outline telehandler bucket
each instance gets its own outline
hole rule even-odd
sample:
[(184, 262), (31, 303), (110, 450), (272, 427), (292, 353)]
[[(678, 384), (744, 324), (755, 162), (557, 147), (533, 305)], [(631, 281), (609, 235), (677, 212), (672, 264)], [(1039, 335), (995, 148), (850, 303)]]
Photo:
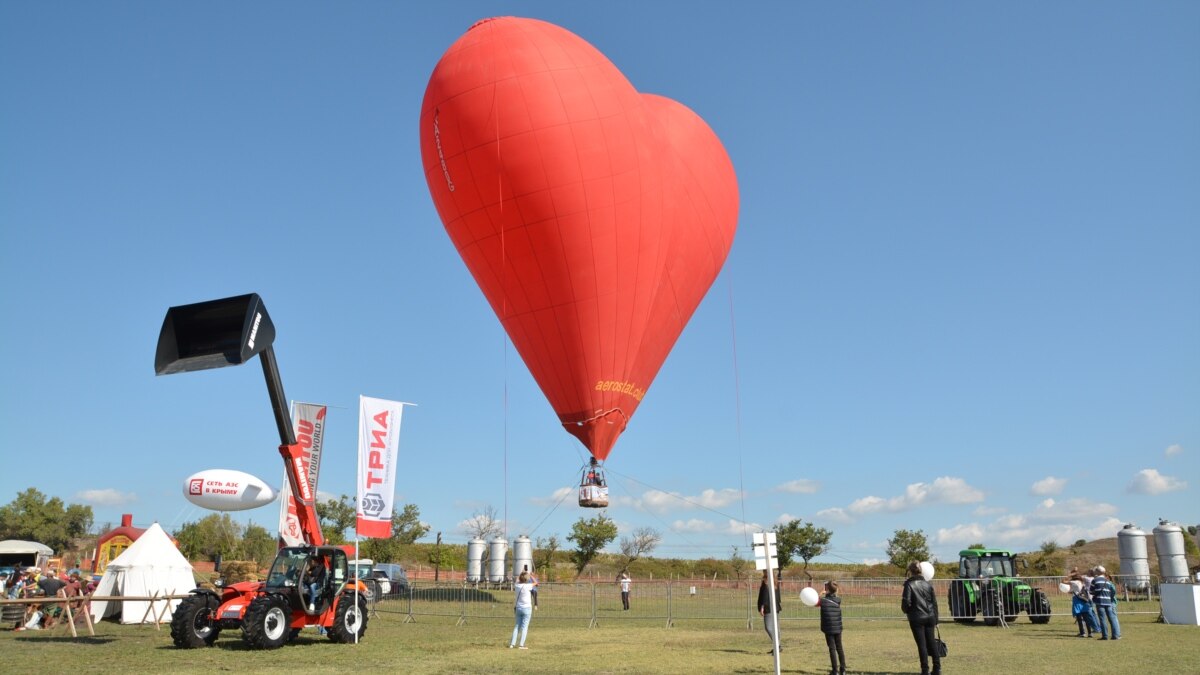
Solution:
[(155, 360), (155, 371), (158, 376), (241, 364), (270, 347), (275, 337), (275, 328), (258, 294), (251, 294), (169, 308), (161, 328)]
[(296, 440), (286, 407), (286, 400), (272, 346), (275, 336), (275, 328), (259, 295), (251, 294), (168, 308), (161, 328), (155, 359), (155, 372), (159, 376), (242, 364), (259, 354), (282, 445), (294, 445)]

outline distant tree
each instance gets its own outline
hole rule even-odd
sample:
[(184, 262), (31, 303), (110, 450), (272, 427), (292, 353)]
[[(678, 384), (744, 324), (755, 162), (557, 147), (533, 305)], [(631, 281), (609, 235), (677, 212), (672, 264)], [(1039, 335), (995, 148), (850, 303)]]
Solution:
[(400, 512), (392, 511), (392, 538), (401, 544), (411, 544), (427, 534), (430, 530), (430, 526), (420, 521), (420, 508), (413, 504), (405, 504)]
[(1194, 525), (1189, 525), (1188, 527), (1187, 525), (1187, 530), (1190, 535), (1195, 536), (1197, 535), (1197, 527)]
[(591, 519), (580, 518), (573, 526), (571, 534), (566, 538), (576, 544), (576, 549), (570, 554), (578, 577), (590, 562), (595, 558), (599, 551), (610, 543), (617, 537), (618, 531), (614, 522), (602, 513)]
[(926, 536), (922, 530), (914, 530), (898, 529), (894, 533), (892, 538), (888, 539), (886, 552), (890, 563), (895, 566), (903, 569), (912, 561), (923, 561), (931, 559)]
[(733, 546), (731, 556), (729, 562), (729, 566), (733, 571), (737, 580), (741, 582), (748, 571), (749, 565), (749, 561), (742, 557), (737, 546)]
[(227, 558), (239, 551), (242, 540), (242, 526), (234, 521), (228, 513), (218, 514), (214, 513), (195, 522), (185, 522), (174, 534), (180, 550), (189, 560), (205, 560), (215, 561), (218, 557)]
[(1059, 550), (1059, 546), (1057, 542), (1053, 540), (1046, 540), (1041, 543), (1040, 550), (1042, 554), (1048, 556), (1054, 554)]
[(555, 554), (561, 545), (557, 535), (551, 535), (547, 538), (538, 537), (535, 542), (534, 561), (534, 570), (544, 570), (543, 574), (547, 582), (553, 581), (553, 559)]
[(86, 535), (92, 526), (93, 514), (91, 507), (73, 504), (67, 505), (58, 497), (48, 498), (36, 488), (31, 487), (19, 493), (13, 501), (0, 508), (0, 539), (19, 539), (39, 542), (57, 551), (65, 550), (71, 539)]
[(808, 570), (809, 560), (822, 554), (827, 550), (832, 534), (829, 530), (815, 526), (810, 522), (802, 522), (796, 518), (786, 523), (775, 527), (777, 542), (777, 552), (781, 573), (796, 557), (803, 561), (804, 565), (803, 571), (811, 583), (812, 577)]
[(251, 523), (246, 526), (241, 538), (240, 547), (238, 557), (245, 560), (253, 560), (263, 567), (269, 566), (275, 556), (278, 549), (277, 538), (264, 527), (256, 524)]
[(981, 543), (971, 544), (968, 548), (968, 550), (986, 550), (987, 547)]
[(644, 555), (651, 553), (662, 540), (662, 534), (650, 527), (637, 528), (630, 537), (622, 537), (619, 543), (621, 558), (618, 573), (627, 571), (631, 564)]
[(471, 517), (464, 522), (463, 527), (472, 538), (487, 540), (501, 533), (504, 524), (499, 520), (496, 508), (490, 505), (482, 509), (474, 512)]
[(1073, 548), (1077, 548), (1085, 546), (1088, 542), (1084, 539), (1079, 539), (1074, 542), (1073, 547)]
[(316, 504), (316, 509), (324, 537), (328, 545), (339, 545), (347, 542), (346, 531), (356, 527), (357, 517), (356, 498), (346, 495), (342, 495), (337, 499), (330, 499)]

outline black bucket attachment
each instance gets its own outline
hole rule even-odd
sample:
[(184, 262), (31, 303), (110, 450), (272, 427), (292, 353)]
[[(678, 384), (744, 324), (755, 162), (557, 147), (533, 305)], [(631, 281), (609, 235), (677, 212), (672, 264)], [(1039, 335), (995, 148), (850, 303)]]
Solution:
[(242, 364), (270, 347), (275, 337), (275, 329), (259, 295), (251, 294), (169, 308), (163, 322), (155, 358), (155, 371), (158, 376)]

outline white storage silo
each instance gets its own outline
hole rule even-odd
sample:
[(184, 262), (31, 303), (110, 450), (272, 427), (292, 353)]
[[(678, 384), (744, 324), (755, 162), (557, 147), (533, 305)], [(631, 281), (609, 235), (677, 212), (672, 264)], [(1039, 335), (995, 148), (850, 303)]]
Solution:
[(503, 537), (497, 536), (492, 539), (489, 545), (488, 568), (488, 581), (491, 583), (501, 583), (505, 581), (505, 559), (508, 546), (506, 541)]
[(468, 541), (467, 548), (467, 583), (479, 583), (482, 579), (483, 560), (484, 554), (487, 548), (487, 542), (482, 539), (476, 538)]
[(513, 556), (512, 579), (518, 579), (521, 572), (527, 569), (531, 573), (535, 572), (533, 560), (531, 540), (525, 535), (520, 535), (513, 541)]
[(1149, 587), (1150, 581), (1150, 571), (1147, 548), (1146, 533), (1135, 525), (1131, 523), (1125, 525), (1117, 534), (1120, 562), (1120, 574), (1127, 589), (1141, 591)]
[(1153, 531), (1160, 569), (1161, 582), (1166, 583), (1188, 583), (1189, 577), (1185, 553), (1184, 538), (1183, 531), (1178, 524), (1166, 521), (1164, 518)]

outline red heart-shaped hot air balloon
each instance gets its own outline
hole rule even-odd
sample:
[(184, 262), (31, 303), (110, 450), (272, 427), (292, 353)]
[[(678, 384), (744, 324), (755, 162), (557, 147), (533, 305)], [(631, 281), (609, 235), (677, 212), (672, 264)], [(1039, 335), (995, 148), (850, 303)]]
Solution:
[(537, 20), (508, 17), (480, 21), (449, 48), (435, 68), (425, 92), (420, 123), (422, 160), (430, 192), (450, 238), (566, 429), (581, 440), (596, 459), (604, 460), (636, 409), (666, 357), (726, 259), (737, 227), (738, 193), (733, 167), (719, 139), (693, 111), (670, 99), (637, 92), (618, 69), (594, 47), (565, 29)]

